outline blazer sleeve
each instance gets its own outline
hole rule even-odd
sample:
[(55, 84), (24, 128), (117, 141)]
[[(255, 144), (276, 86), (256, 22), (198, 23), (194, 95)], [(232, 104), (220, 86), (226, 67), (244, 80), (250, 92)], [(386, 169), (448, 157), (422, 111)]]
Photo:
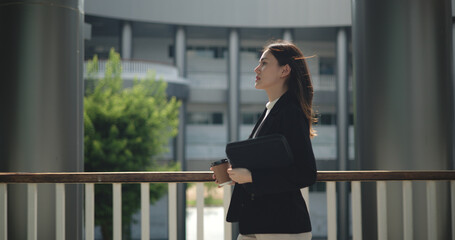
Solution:
[(258, 195), (278, 193), (295, 190), (309, 186), (315, 183), (317, 177), (317, 173), (315, 159), (310, 139), (308, 122), (301, 109), (291, 108), (286, 111), (280, 112), (280, 116), (277, 120), (277, 133), (282, 134), (288, 141), (294, 157), (294, 163), (289, 167), (266, 169), (250, 169), (253, 181), (250, 187), (246, 187), (248, 192)]

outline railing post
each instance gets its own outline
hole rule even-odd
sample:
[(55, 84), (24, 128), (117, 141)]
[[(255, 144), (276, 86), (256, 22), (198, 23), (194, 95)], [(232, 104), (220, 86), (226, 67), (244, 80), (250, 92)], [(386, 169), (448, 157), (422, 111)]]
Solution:
[(122, 184), (120, 183), (113, 183), (113, 235), (113, 240), (121, 240), (122, 236), (122, 199), (121, 190)]
[(94, 184), (92, 183), (86, 183), (85, 186), (85, 239), (88, 240), (94, 240)]
[(427, 181), (427, 212), (427, 217), (428, 235), (427, 239), (437, 239), (437, 228), (438, 224), (437, 213), (437, 208), (436, 203), (437, 205), (436, 196), (436, 182), (434, 181)]
[(353, 240), (362, 240), (362, 213), (361, 208), (362, 210), (361, 197), (361, 182), (357, 181), (353, 181), (351, 184), (351, 195), (352, 201), (351, 199), (352, 219), (352, 225), (353, 229), (352, 232), (353, 236)]
[(7, 235), (8, 237), (7, 230), (7, 184), (3, 183), (0, 183), (0, 240), (7, 240)]
[[(232, 186), (230, 185), (228, 185), (223, 187), (223, 201), (224, 213), (223, 217), (224, 217), (228, 214), (227, 213), (229, 207), (231, 196)], [(232, 224), (226, 221), (224, 221), (224, 240), (232, 240)]]
[(196, 198), (197, 218), (197, 240), (203, 240), (204, 238), (204, 183), (200, 182), (196, 184)]
[(377, 208), (378, 236), (378, 240), (386, 240), (388, 236), (387, 227), (387, 199), (386, 186), (386, 182), (384, 181), (377, 181)]
[(28, 191), (27, 198), (27, 240), (37, 240), (37, 184), (35, 183), (30, 183), (28, 184), (27, 185), (27, 193)]
[(169, 201), (168, 206), (169, 224), (168, 222), (169, 227), (168, 232), (169, 240), (177, 240), (177, 183), (169, 183), (168, 186), (168, 201)]
[(303, 197), (305, 201), (307, 206), (308, 212), (310, 212), (310, 208), (309, 204), (310, 206), (309, 197), (309, 188), (308, 187), (300, 189), (301, 191), (302, 197)]
[(61, 183), (57, 183), (56, 186), (56, 235), (56, 239), (65, 239), (65, 184)]
[(412, 182), (410, 181), (403, 181), (403, 229), (403, 234), (404, 240), (413, 240), (413, 212), (412, 187)]
[(149, 240), (150, 238), (150, 183), (141, 183), (141, 235), (141, 239), (144, 240)]
[(336, 240), (337, 238), (337, 225), (336, 221), (337, 217), (336, 202), (337, 202), (336, 191), (336, 182), (328, 182), (326, 183), (327, 205), (327, 224), (328, 240)]

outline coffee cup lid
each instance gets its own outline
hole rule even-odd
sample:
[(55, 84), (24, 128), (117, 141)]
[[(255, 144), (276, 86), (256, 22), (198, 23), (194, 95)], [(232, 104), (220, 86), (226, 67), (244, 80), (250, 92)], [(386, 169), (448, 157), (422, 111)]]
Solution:
[(211, 163), (212, 168), (214, 166), (215, 166), (225, 163), (229, 162), (228, 161), (227, 159), (222, 159)]

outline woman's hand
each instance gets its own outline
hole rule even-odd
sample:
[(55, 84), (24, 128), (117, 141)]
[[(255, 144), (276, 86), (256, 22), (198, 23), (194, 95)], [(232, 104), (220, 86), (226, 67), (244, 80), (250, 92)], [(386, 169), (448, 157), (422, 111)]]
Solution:
[(244, 168), (238, 168), (232, 169), (232, 167), (230, 167), (227, 171), (231, 179), (235, 182), (240, 183), (238, 184), (251, 183), (252, 181), (252, 175), (250, 171), (248, 169)]

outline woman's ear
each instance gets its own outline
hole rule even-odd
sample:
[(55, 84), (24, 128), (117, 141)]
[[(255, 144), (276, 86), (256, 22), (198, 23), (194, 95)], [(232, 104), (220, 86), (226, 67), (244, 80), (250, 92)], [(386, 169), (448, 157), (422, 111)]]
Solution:
[(285, 64), (287, 65), (282, 66), (282, 70), (281, 77), (287, 77), (289, 76), (291, 72), (291, 68), (290, 68), (289, 64)]

